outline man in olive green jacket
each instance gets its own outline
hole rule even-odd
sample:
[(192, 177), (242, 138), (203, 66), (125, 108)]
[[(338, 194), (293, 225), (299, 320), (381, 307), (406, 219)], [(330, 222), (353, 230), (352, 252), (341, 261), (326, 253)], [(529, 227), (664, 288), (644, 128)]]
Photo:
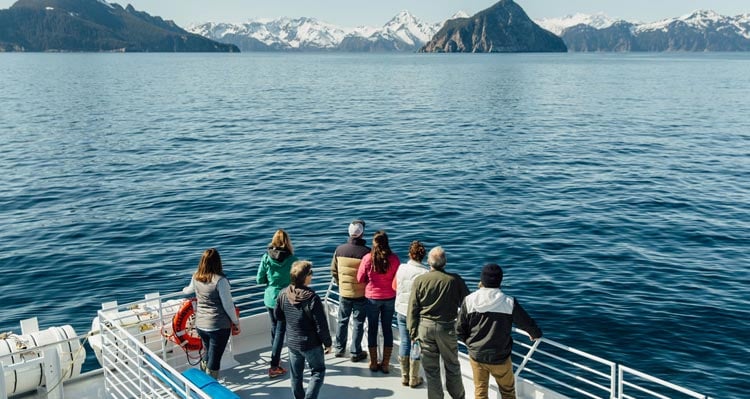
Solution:
[(445, 271), (446, 257), (443, 248), (438, 246), (429, 251), (428, 260), (431, 270), (415, 279), (412, 288), (407, 316), (407, 326), (411, 339), (420, 341), (422, 350), (422, 362), (427, 381), (428, 399), (443, 399), (443, 392), (439, 359), (443, 360), (446, 376), (446, 388), (452, 399), (464, 399), (465, 395), (458, 358), (458, 350), (455, 323), (459, 307), (469, 292), (464, 280), (460, 276)]

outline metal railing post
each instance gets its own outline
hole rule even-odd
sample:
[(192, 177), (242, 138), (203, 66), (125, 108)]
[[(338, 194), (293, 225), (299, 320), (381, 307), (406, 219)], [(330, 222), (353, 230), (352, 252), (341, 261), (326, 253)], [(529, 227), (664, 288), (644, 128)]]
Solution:
[(540, 338), (535, 340), (531, 347), (525, 356), (523, 360), (517, 369), (514, 375), (517, 378), (526, 365), (530, 359), (532, 355), (536, 350), (542, 340), (542, 338)]
[[(623, 398), (623, 371), (618, 364), (613, 366), (612, 375), (612, 384), (613, 388), (612, 395), (613, 398)], [(617, 385), (616, 392), (614, 389), (615, 383)]]

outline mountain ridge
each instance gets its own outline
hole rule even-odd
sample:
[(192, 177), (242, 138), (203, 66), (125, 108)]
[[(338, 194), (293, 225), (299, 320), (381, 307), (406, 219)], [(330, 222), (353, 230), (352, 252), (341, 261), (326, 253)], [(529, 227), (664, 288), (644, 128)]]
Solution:
[[(275, 19), (253, 19), (241, 24), (209, 22), (189, 25), (186, 30), (211, 39), (235, 44), (243, 51), (367, 51), (371, 52), (384, 51), (415, 51), (425, 43), (440, 27), (445, 21), (431, 24), (416, 17), (407, 10), (403, 10), (380, 27), (361, 26), (354, 28), (346, 28), (320, 21), (314, 18), (301, 17), (297, 18), (284, 17)], [(456, 16), (465, 15), (465, 12), (457, 12)], [(328, 38), (323, 41), (318, 38)]]
[(206, 52), (239, 52), (236, 46), (217, 42), (185, 31), (173, 22), (136, 10), (130, 5), (124, 8), (118, 4), (97, 0), (19, 0), (8, 9), (0, 10), (0, 51), (105, 52), (173, 52), (195, 51)]
[(725, 16), (710, 10), (696, 10), (691, 13), (680, 16), (647, 23), (634, 22), (612, 19), (599, 13), (599, 21), (606, 20), (610, 23), (597, 26), (585, 14), (578, 14), (557, 19), (544, 19), (536, 22), (550, 30), (558, 30), (570, 51), (579, 52), (621, 52), (628, 51), (651, 52), (686, 51), (750, 51), (750, 13), (740, 14), (736, 16)]

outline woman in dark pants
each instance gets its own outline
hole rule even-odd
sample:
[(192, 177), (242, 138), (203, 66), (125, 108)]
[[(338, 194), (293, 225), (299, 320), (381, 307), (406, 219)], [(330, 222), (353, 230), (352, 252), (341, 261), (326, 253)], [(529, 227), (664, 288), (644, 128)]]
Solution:
[(219, 252), (214, 248), (210, 248), (204, 251), (196, 271), (193, 275), (190, 285), (183, 290), (184, 293), (195, 293), (197, 300), (195, 315), (195, 325), (203, 344), (203, 352), (201, 364), (201, 368), (214, 378), (218, 378), (221, 358), (226, 347), (233, 325), (239, 333), (239, 320), (236, 314), (228, 280), (224, 274)]
[(271, 362), (268, 374), (271, 379), (285, 374), (287, 370), (281, 367), (280, 358), (286, 330), (285, 322), (276, 319), (274, 310), (279, 292), (290, 284), (290, 277), (291, 265), (298, 259), (294, 255), (294, 251), (290, 237), (282, 228), (275, 232), (266, 252), (261, 259), (256, 279), (258, 284), (267, 284), (264, 295), (264, 303), (268, 311), (271, 322), (271, 335), (272, 341)]

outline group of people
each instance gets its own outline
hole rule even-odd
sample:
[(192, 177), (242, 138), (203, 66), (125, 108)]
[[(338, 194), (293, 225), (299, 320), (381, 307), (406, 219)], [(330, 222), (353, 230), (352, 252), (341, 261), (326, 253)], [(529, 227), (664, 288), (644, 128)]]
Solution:
[[(364, 240), (365, 222), (359, 218), (348, 225), (349, 240), (335, 249), (331, 264), (331, 275), (339, 290), (338, 326), (334, 342), (331, 338), (322, 300), (310, 287), (313, 271), (312, 262), (296, 258), (288, 233), (277, 230), (261, 260), (256, 282), (266, 285), (264, 300), (271, 322), (271, 362), (268, 372), (270, 379), (287, 373), (280, 361), (285, 336), (289, 355), (292, 391), (295, 399), (316, 399), (325, 378), (325, 355), (334, 351), (334, 357), (346, 357), (350, 320), (353, 331), (349, 352), (350, 360), (356, 362), (369, 358), (369, 370), (389, 374), (394, 340), (391, 324), (395, 313), (400, 337), (398, 357), (402, 384), (414, 388), (425, 383), (420, 376), (420, 366), (424, 368), (429, 399), (444, 398), (440, 364), (441, 358), (446, 375), (446, 390), (453, 399), (465, 398), (458, 357), (458, 339), (466, 343), (473, 373), (476, 399), (488, 398), (489, 375), (495, 379), (503, 399), (515, 398), (515, 382), (510, 354), (512, 346), (511, 329), (513, 324), (528, 332), (533, 340), (540, 338), (543, 333), (517, 300), (499, 290), (504, 273), (498, 264), (488, 264), (482, 269), (479, 289), (471, 294), (462, 277), (444, 270), (448, 260), (442, 247), (432, 248), (428, 254), (420, 241), (410, 243), (408, 261), (402, 264), (398, 256), (391, 250), (386, 232), (381, 230), (373, 235), (371, 249)], [(209, 248), (204, 254), (186, 292), (195, 291), (197, 299), (196, 325), (205, 349), (201, 366), (210, 375), (217, 377), (221, 358), (233, 325), (239, 326), (227, 280), (222, 271), (218, 251)], [(305, 362), (311, 368), (311, 378), (306, 391), (302, 385)], [(367, 352), (362, 347), (365, 319), (368, 323)], [(412, 347), (420, 348), (421, 356), (412, 356)], [(378, 345), (379, 329), (383, 337), (382, 349)], [(422, 263), (427, 254), (427, 266)]]

